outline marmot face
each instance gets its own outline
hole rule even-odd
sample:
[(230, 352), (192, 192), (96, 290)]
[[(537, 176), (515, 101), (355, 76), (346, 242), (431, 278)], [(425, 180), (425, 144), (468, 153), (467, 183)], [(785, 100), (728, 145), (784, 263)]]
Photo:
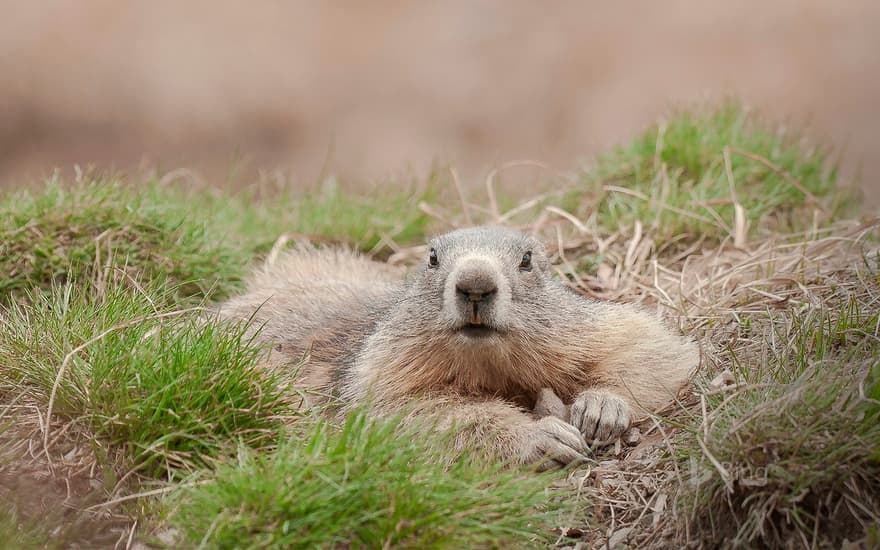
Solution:
[(544, 286), (550, 282), (549, 263), (542, 245), (537, 240), (510, 229), (491, 227), (479, 227), (455, 231), (435, 238), (428, 243), (428, 252), (422, 268), (410, 282), (410, 290), (423, 297), (424, 312), (432, 316), (439, 330), (453, 334), (462, 345), (499, 343), (506, 335), (524, 330), (523, 320), (529, 319), (536, 303), (541, 301)]

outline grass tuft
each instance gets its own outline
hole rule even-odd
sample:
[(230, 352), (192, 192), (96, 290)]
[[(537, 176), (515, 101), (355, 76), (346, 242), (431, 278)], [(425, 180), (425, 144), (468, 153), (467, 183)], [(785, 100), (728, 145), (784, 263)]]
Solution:
[(243, 335), (244, 328), (199, 319), (193, 312), (152, 309), (165, 290), (153, 291), (153, 304), (149, 295), (121, 286), (110, 286), (99, 295), (71, 283), (44, 295), (37, 295), (31, 303), (11, 309), (0, 325), (0, 349), (6, 359), (0, 371), (6, 382), (27, 387), (44, 402), (48, 401), (60, 369), (67, 366), (58, 383), (53, 410), (57, 417), (81, 421), (103, 442), (123, 449), (131, 464), (156, 471), (200, 466), (234, 442), (257, 446), (272, 440), (291, 409), (279, 378), (258, 368), (262, 351)]
[(27, 549), (36, 548), (51, 549), (58, 548), (58, 544), (52, 544), (50, 536), (44, 527), (34, 521), (26, 521), (18, 512), (15, 506), (7, 502), (2, 502), (0, 506), (0, 541), (0, 546), (11, 549)]
[(151, 183), (136, 187), (117, 180), (84, 180), (68, 186), (52, 180), (40, 191), (23, 190), (0, 195), (0, 272), (7, 275), (0, 280), (0, 302), (20, 301), (30, 288), (47, 289), (70, 280), (92, 280), (114, 266), (136, 279), (170, 281), (176, 292), (168, 297), (173, 303), (196, 303), (209, 299), (219, 299), (236, 290), (254, 257), (267, 253), (282, 234), (336, 242), (387, 255), (393, 248), (423, 239), (431, 220), (415, 205), (436, 195), (436, 175), (420, 186), (412, 185), (410, 191), (377, 192), (368, 197), (343, 193), (336, 184), (327, 184), (318, 192), (298, 196), (282, 190), (268, 200), (256, 201), (246, 193), (229, 197), (207, 191), (192, 191)]
[(324, 185), (318, 192), (299, 197), (288, 197), (275, 207), (289, 210), (285, 212), (274, 212), (269, 219), (289, 219), (290, 231), (327, 238), (384, 256), (394, 251), (392, 247), (419, 244), (429, 233), (432, 220), (417, 206), (420, 202), (434, 200), (440, 196), (438, 175), (434, 173), (422, 185), (410, 184), (410, 190), (397, 188), (378, 188), (368, 195), (348, 194), (332, 181)]
[(172, 522), (185, 535), (185, 545), (207, 544), (209, 548), (238, 548), (245, 540), (251, 548), (403, 547), (408, 548), (467, 548), (504, 545), (530, 546), (549, 543), (549, 529), (565, 507), (560, 501), (548, 504), (545, 492), (548, 477), (507, 470), (473, 456), (450, 465), (437, 445), (412, 428), (402, 429), (393, 421), (369, 421), (363, 413), (351, 413), (342, 427), (320, 422), (308, 435), (290, 439), (269, 455), (242, 450), (237, 461), (218, 468), (211, 478), (184, 492)]
[[(844, 540), (866, 530), (880, 514), (880, 461), (876, 451), (880, 446), (880, 401), (871, 396), (877, 392), (880, 343), (874, 335), (880, 316), (876, 311), (866, 313), (854, 301), (838, 311), (814, 309), (799, 317), (776, 315), (767, 326), (773, 334), (765, 334), (766, 356), (760, 361), (740, 362), (737, 373), (746, 388), (733, 396), (717, 395), (709, 397), (709, 415), (692, 428), (697, 437), (706, 437), (706, 452), (697, 446), (683, 447), (689, 454), (692, 479), (680, 498), (690, 509), (690, 529), (710, 545), (782, 547), (801, 540), (806, 532), (820, 537), (823, 544), (841, 545)], [(711, 454), (725, 473), (707, 459)]]
[(0, 297), (15, 298), (31, 288), (48, 289), (69, 280), (89, 280), (101, 274), (107, 264), (119, 267), (137, 279), (164, 278), (176, 283), (177, 299), (192, 296), (202, 297), (230, 290), (229, 283), (234, 283), (240, 275), (241, 265), (248, 260), (247, 251), (238, 251), (224, 244), (228, 232), (202, 218), (192, 216), (193, 206), (181, 193), (153, 186), (137, 189), (118, 181), (96, 180), (67, 186), (51, 180), (41, 192), (21, 191), (7, 194), (0, 199), (0, 271), (8, 275), (0, 281)]
[[(661, 243), (682, 235), (691, 241), (702, 237), (715, 242), (736, 234), (738, 222), (747, 235), (755, 235), (758, 230), (787, 231), (809, 227), (813, 220), (813, 209), (819, 209), (821, 222), (829, 221), (842, 207), (844, 201), (836, 188), (837, 170), (831, 165), (828, 153), (820, 148), (808, 149), (794, 137), (768, 125), (743, 109), (739, 103), (729, 102), (718, 107), (697, 111), (676, 112), (665, 122), (653, 126), (629, 144), (599, 158), (594, 167), (584, 173), (582, 181), (569, 196), (569, 207), (583, 218), (594, 215), (601, 226), (610, 232), (640, 221)], [(735, 204), (743, 209), (742, 221), (738, 221)]]

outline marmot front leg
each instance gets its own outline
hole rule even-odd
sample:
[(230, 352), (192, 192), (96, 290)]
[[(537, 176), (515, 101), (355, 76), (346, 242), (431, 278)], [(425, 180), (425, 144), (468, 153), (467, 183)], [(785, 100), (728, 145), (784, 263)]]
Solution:
[(698, 365), (698, 354), (692, 342), (666, 328), (658, 318), (634, 306), (625, 304), (599, 304), (591, 313), (587, 333), (592, 341), (599, 343), (591, 348), (586, 358), (591, 386), (577, 395), (571, 405), (570, 422), (578, 428), (587, 440), (597, 444), (609, 443), (618, 437), (627, 429), (634, 418), (654, 411), (661, 406), (672, 402), (692, 370)]
[(469, 398), (457, 396), (444, 396), (418, 399), (409, 403), (410, 416), (435, 422), (438, 429), (454, 431), (456, 446), (463, 448), (475, 445), (482, 445), (490, 451), (523, 465), (535, 464), (541, 469), (555, 469), (584, 460), (588, 445), (578, 429), (561, 419), (549, 416), (538, 420), (517, 407), (502, 400)]

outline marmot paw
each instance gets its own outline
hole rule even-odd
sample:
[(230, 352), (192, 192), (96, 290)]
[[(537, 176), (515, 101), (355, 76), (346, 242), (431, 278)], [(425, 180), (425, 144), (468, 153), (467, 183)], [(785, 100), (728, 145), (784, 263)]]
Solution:
[(587, 458), (584, 454), (588, 449), (588, 445), (577, 428), (556, 417), (549, 416), (528, 424), (523, 428), (519, 458), (524, 464), (537, 464), (539, 469), (545, 470), (562, 468), (571, 463), (583, 462)]
[(579, 429), (586, 440), (593, 444), (604, 445), (612, 442), (618, 437), (629, 427), (631, 418), (631, 408), (622, 398), (607, 390), (595, 389), (589, 389), (579, 394), (570, 407), (570, 423)]

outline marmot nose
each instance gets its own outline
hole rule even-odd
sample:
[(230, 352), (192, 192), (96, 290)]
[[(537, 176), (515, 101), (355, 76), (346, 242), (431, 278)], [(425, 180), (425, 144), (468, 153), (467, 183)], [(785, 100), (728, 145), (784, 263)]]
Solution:
[(479, 302), (490, 299), (497, 291), (497, 286), (493, 277), (489, 274), (481, 271), (475, 272), (466, 272), (461, 274), (456, 282), (456, 292), (471, 302)]

